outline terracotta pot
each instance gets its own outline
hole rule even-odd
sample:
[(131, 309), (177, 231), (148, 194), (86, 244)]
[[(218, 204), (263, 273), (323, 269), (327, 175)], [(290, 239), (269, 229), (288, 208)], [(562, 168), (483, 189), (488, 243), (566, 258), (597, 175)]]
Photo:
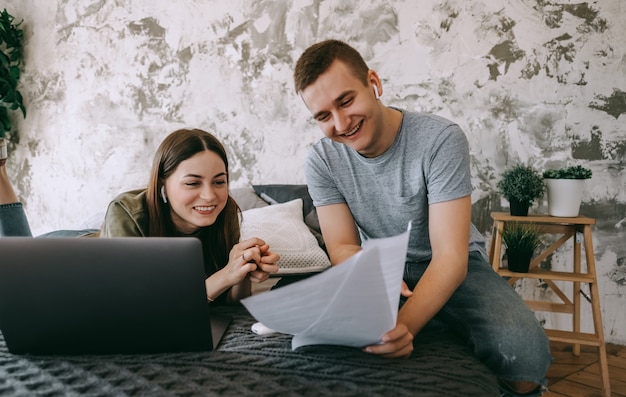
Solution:
[(548, 212), (550, 216), (565, 217), (574, 217), (578, 216), (581, 202), (585, 179), (546, 179), (548, 204)]

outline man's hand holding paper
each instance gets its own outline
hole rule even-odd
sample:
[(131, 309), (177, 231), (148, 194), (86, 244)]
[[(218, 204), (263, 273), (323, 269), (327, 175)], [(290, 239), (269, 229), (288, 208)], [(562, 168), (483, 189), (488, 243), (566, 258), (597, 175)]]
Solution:
[(395, 328), (409, 236), (408, 231), (397, 236), (366, 241), (362, 250), (346, 261), (319, 274), (281, 288), (250, 297), (242, 300), (243, 304), (256, 319), (275, 331), (294, 335), (292, 342), (293, 349), (306, 345), (317, 344), (329, 344), (351, 346), (360, 348), (381, 343), (383, 335), (393, 338), (395, 332), (385, 334)]

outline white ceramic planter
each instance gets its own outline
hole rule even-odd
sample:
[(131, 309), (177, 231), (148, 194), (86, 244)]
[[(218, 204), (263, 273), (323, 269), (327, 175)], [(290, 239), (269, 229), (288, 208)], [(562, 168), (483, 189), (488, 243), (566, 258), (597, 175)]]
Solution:
[(550, 216), (567, 217), (574, 217), (578, 216), (585, 182), (585, 179), (550, 179), (546, 179), (548, 204), (548, 212)]

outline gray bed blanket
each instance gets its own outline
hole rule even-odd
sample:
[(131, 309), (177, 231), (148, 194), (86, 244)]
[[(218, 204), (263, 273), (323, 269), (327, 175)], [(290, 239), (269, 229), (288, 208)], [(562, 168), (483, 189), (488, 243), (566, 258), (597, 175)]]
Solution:
[(9, 353), (0, 334), (0, 396), (268, 396), (499, 396), (495, 376), (451, 335), (445, 332), (424, 332), (416, 338), (414, 355), (409, 359), (386, 359), (366, 354), (357, 349), (333, 346), (311, 346), (291, 351), (291, 336), (278, 334), (259, 336), (249, 330), (255, 321), (242, 307), (216, 308), (233, 316), (233, 321), (217, 349), (209, 352), (139, 355), (79, 356), (17, 356)]

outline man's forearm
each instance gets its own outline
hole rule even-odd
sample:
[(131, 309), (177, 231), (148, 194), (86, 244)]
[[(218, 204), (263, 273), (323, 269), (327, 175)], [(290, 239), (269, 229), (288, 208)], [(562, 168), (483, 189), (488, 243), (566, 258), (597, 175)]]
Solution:
[(361, 250), (361, 246), (357, 245), (340, 245), (342, 246), (333, 247), (331, 248), (327, 247), (328, 252), (331, 263), (333, 266), (342, 263), (347, 260)]
[[(441, 264), (436, 264), (431, 262), (431, 264), (413, 290), (413, 294), (405, 303), (399, 312), (397, 322), (405, 324), (413, 335), (416, 335), (441, 309), (446, 303), (462, 282), (466, 274), (466, 264), (464, 269), (458, 265), (456, 267), (452, 266), (442, 267)], [(438, 270), (443, 268), (449, 271)]]

